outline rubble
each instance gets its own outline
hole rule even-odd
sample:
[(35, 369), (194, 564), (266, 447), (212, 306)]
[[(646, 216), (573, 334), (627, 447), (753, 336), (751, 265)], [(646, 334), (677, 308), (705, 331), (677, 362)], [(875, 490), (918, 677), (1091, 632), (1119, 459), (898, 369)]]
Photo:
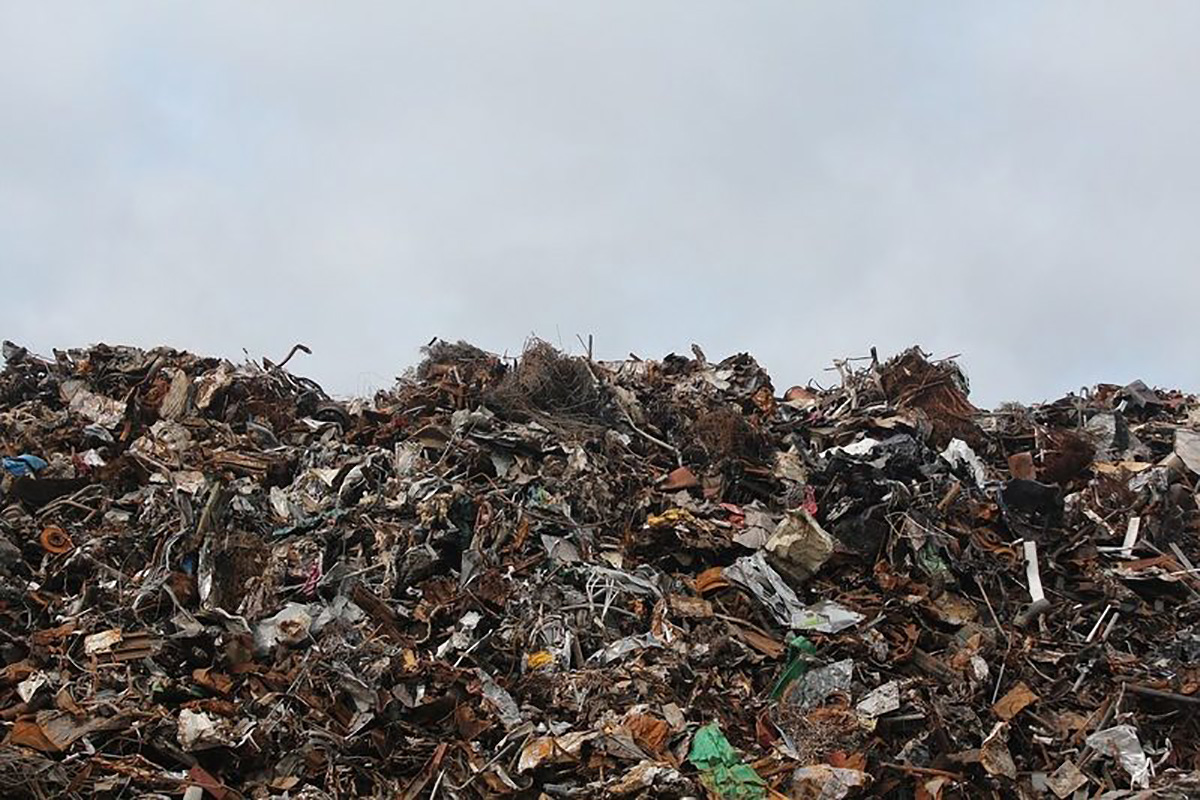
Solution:
[(41, 356), (5, 342), (0, 402), (0, 797), (383, 798), (993, 798), (1190, 797), (1200, 792), (1200, 743), (1193, 714), (1200, 701), (1200, 512), (1200, 399), (1140, 383), (1102, 386), (1046, 404), (977, 409), (961, 367), (913, 348), (891, 359), (838, 360), (839, 386), (777, 389), (750, 355), (599, 362), (534, 342), (515, 360), (436, 340), (417, 369), (371, 399), (338, 400), (296, 373), (266, 359), (237, 364), (169, 349), (98, 346)]

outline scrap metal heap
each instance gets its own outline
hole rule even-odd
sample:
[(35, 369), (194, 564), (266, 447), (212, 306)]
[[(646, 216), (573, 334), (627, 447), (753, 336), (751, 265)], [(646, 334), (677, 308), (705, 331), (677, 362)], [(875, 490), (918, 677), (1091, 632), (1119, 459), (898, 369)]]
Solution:
[(913, 348), (891, 359), (839, 360), (837, 388), (792, 387), (780, 396), (750, 355), (599, 362), (533, 342), (517, 360), (437, 340), (418, 369), (372, 399), (343, 402), (267, 359), (240, 365), (172, 350), (100, 346), (41, 357), (8, 342), (0, 382), (0, 735), (0, 797), (373, 798), (998, 798), (1193, 797), (1200, 793), (1200, 573), (1196, 479), (1200, 471), (1200, 401), (1179, 392), (1106, 384), (1046, 405), (975, 409), (961, 369)]

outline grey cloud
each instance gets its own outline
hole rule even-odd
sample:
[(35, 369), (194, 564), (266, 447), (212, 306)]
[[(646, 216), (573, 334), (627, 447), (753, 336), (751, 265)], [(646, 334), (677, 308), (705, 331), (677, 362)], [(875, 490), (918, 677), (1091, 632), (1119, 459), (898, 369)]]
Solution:
[(980, 402), (1044, 399), (1089, 382), (1133, 379), (1198, 388), (1200, 363), (1192, 354), (1200, 277), (1195, 213), (1200, 182), (1194, 4), (1041, 3), (946, 2), (914, 5), (826, 3), (226, 3), (9, 4), (0, 14), (0, 249), (4, 335), (42, 350), (98, 340), (170, 344), (204, 352), (277, 356), (301, 340), (316, 352), (299, 366), (337, 392), (356, 393), (389, 381), (433, 334), (514, 352), (531, 333), (571, 347), (576, 334), (594, 333), (601, 356), (658, 355), (700, 342), (711, 356), (749, 349), (785, 384), (818, 378), (833, 357), (921, 344), (941, 354), (961, 351)]

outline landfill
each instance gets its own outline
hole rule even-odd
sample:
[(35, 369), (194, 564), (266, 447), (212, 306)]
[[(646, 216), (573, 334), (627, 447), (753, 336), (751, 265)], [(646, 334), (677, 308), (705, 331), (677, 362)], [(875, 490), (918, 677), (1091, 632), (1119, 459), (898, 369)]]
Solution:
[(976, 408), (962, 367), (919, 350), (835, 361), (829, 383), (778, 389), (749, 354), (711, 362), (702, 353), (606, 362), (533, 341), (514, 359), (435, 339), (420, 364), (371, 398), (337, 399), (298, 373), (307, 348), (239, 363), (173, 350), (101, 345), (40, 355), (5, 341), (0, 392), (0, 798), (537, 798), (797, 798), (1167, 798), (1200, 796), (1200, 513), (1200, 399), (1138, 382), (1095, 386), (1049, 403)]

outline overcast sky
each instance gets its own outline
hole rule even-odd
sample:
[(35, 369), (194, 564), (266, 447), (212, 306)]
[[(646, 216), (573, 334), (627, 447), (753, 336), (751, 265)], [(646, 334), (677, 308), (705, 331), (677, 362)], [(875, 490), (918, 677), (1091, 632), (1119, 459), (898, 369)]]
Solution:
[(772, 371), (778, 389), (813, 378), (828, 384), (830, 359), (920, 344), (937, 355), (961, 353), (978, 402), (1051, 399), (1085, 383), (1134, 380), (1200, 390), (1200, 4), (1193, 2), (699, 2), (204, 2), (0, 2), (0, 335), (42, 351), (98, 341), (170, 345), (210, 354), (280, 358), (298, 340), (315, 351), (293, 365), (338, 394), (355, 394), (389, 384), (433, 335), (514, 353), (532, 333), (578, 351), (577, 334), (593, 334), (600, 357), (659, 357), (698, 342), (712, 359), (747, 349)]

